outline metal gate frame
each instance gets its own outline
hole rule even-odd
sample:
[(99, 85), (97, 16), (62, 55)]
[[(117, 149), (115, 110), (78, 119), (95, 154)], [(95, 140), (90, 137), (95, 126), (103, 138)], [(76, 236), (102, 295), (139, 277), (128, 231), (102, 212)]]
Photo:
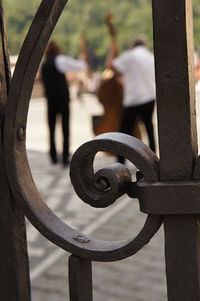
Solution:
[[(25, 144), (28, 107), (35, 76), (45, 48), (52, 31), (65, 5), (68, 0), (43, 0), (36, 14), (21, 50), (14, 74), (11, 81), (2, 0), (0, 0), (0, 144), (0, 193), (1, 197), (0, 208), (0, 235), (1, 239), (0, 258), (0, 300), (11, 301), (31, 301), (28, 255), (24, 217), (26, 216), (38, 231), (56, 245), (71, 253), (69, 261), (69, 281), (71, 301), (92, 301), (92, 261), (117, 261), (132, 255), (143, 247), (164, 223), (168, 301), (200, 301), (199, 278), (199, 270), (200, 256), (199, 252), (200, 176), (200, 159), (198, 155), (195, 107), (192, 3), (191, 0), (152, 0), (153, 13), (154, 43), (158, 116), (159, 143), (160, 159), (144, 144), (135, 138), (120, 133), (110, 133), (101, 135), (81, 146), (74, 155), (71, 162), (70, 171), (71, 180), (76, 192), (83, 201), (95, 207), (106, 207), (113, 203), (117, 198), (126, 193), (131, 197), (138, 197), (141, 211), (147, 214), (145, 225), (137, 236), (129, 240), (116, 242), (98, 241), (79, 233), (61, 221), (46, 205), (42, 199), (33, 181), (27, 158)], [(108, 151), (126, 157), (138, 168), (137, 181), (133, 183), (128, 168), (118, 163), (100, 170), (94, 175), (93, 162), (97, 151)]]

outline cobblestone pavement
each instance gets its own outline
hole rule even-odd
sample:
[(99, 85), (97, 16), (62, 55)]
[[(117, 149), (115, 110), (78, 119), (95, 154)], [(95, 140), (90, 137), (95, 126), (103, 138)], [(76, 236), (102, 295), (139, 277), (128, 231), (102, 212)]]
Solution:
[[(136, 199), (131, 200), (126, 197), (124, 197), (112, 206), (106, 209), (97, 209), (91, 208), (78, 199), (74, 192), (69, 180), (68, 169), (64, 169), (60, 166), (54, 166), (50, 165), (46, 154), (38, 151), (29, 151), (28, 155), (34, 179), (41, 194), (51, 209), (61, 218), (70, 225), (79, 230), (96, 238), (107, 240), (114, 240), (130, 238), (135, 236), (141, 228), (146, 216), (139, 212), (138, 203)], [(116, 301), (120, 300), (133, 301), (167, 301), (166, 292), (163, 241), (163, 229), (160, 230), (146, 247), (134, 256), (121, 261), (110, 263), (93, 263), (93, 287), (94, 301)], [(68, 283), (68, 260), (69, 254), (55, 246), (40, 235), (27, 221), (27, 231), (31, 270), (32, 290), (32, 301), (64, 301), (69, 300)], [(98, 156), (96, 162), (96, 166), (101, 167), (113, 162), (113, 158), (106, 156)]]

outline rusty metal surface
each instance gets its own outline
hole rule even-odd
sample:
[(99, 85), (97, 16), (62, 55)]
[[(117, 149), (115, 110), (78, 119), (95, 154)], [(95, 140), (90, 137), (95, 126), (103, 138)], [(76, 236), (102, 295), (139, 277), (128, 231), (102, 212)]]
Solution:
[(11, 75), (10, 70), (9, 57), (7, 43), (7, 38), (5, 28), (4, 12), (3, 7), (3, 3), (4, 2), (0, 1), (0, 46), (1, 44), (0, 51), (0, 62), (1, 60), (0, 69), (0, 111), (2, 115), (4, 114), (7, 98), (8, 91), (10, 86), (10, 81)]
[(0, 300), (13, 301), (13, 300), (20, 301), (25, 300), (29, 301), (31, 299), (30, 292), (29, 265), (27, 250), (25, 219), (22, 210), (18, 206), (15, 198), (11, 192), (5, 169), (4, 158), (4, 146), (3, 133), (2, 131), (4, 123), (4, 117), (7, 100), (7, 95), (9, 91), (10, 83), (10, 71), (9, 58), (7, 46), (7, 40), (4, 21), (3, 3), (0, 0), (0, 180), (0, 194), (1, 198), (0, 207), (0, 238), (1, 242), (0, 255)]
[(0, 210), (0, 237), (1, 241), (0, 256), (0, 274), (1, 272), (0, 280), (0, 300), (13, 301), (31, 300), (30, 293), (29, 262), (27, 251), (27, 245), (25, 224), (25, 220), (23, 212), (18, 206), (15, 198), (12, 194), (8, 183), (4, 163), (3, 165), (4, 159), (3, 152), (2, 135), (0, 135), (0, 175), (1, 179), (0, 184), (0, 193), (1, 197)]
[[(161, 224), (161, 216), (149, 216), (147, 219), (143, 228), (136, 238), (123, 241), (98, 241), (90, 237), (88, 237), (74, 230), (66, 224), (61, 221), (47, 206), (37, 191), (33, 181), (24, 174), (28, 166), (20, 165), (16, 159), (17, 166), (15, 168), (18, 181), (15, 191), (18, 200), (26, 215), (33, 224), (43, 235), (56, 244), (69, 252), (90, 260), (103, 261), (110, 261), (119, 260), (128, 256), (132, 255), (142, 248), (151, 238), (159, 228)], [(159, 177), (155, 175), (158, 164), (158, 159), (145, 145), (136, 139), (132, 145), (133, 149), (129, 147), (135, 155), (135, 160), (130, 156), (131, 160), (135, 161), (137, 157), (136, 165), (140, 166), (147, 179), (155, 180)], [(81, 154), (87, 157), (86, 149), (90, 152), (93, 147), (94, 142), (92, 141), (83, 146), (83, 148), (79, 149), (72, 159), (72, 166), (78, 166), (78, 169), (71, 169), (76, 173), (72, 175), (72, 183), (74, 175), (76, 180), (81, 178), (79, 165)], [(120, 195), (117, 193), (111, 196), (116, 199), (121, 195), (121, 191), (126, 192), (121, 182), (116, 175), (119, 173), (117, 168), (107, 169), (108, 177), (104, 174), (104, 178), (109, 181), (110, 179), (110, 171), (112, 171), (112, 181), (109, 184), (114, 184), (114, 188), (120, 186)], [(117, 133), (109, 135), (103, 135), (108, 141), (109, 151), (114, 142), (119, 143), (124, 140), (125, 136)], [(87, 185), (93, 190), (93, 200), (89, 192), (91, 203), (96, 201), (94, 190), (96, 186), (93, 187), (93, 181)], [(103, 140), (97, 139), (97, 144), (94, 152), (103, 150), (100, 146)], [(88, 167), (91, 171), (93, 166), (90, 159)], [(97, 177), (93, 174), (91, 177), (97, 181)], [(130, 178), (123, 175), (123, 179), (128, 178), (128, 185)], [(127, 173), (127, 169), (123, 167), (122, 171)], [(103, 193), (96, 190), (96, 195)], [(102, 172), (98, 173), (101, 178)], [(22, 136), (17, 132), (18, 137)], [(92, 157), (94, 160), (94, 155), (92, 152)], [(155, 165), (155, 170), (151, 167)], [(127, 186), (127, 181), (123, 183)], [(113, 171), (116, 172), (114, 177)], [(140, 154), (138, 150), (142, 150)], [(87, 186), (85, 192), (87, 194)], [(116, 149), (115, 144), (113, 149)], [(121, 173), (121, 167), (119, 164), (120, 170)], [(118, 188), (113, 192), (118, 191)], [(123, 148), (122, 143), (120, 147)], [(86, 170), (86, 163), (84, 170)], [(103, 147), (107, 150), (106, 146)], [(109, 142), (112, 139), (112, 143)], [(88, 171), (86, 174), (89, 175)]]
[(194, 181), (180, 181), (149, 183), (151, 182), (139, 181), (134, 189), (137, 189), (137, 196), (139, 200), (140, 206), (140, 210), (145, 213), (150, 214), (168, 215), (169, 214), (193, 214), (200, 215), (200, 204), (199, 200), (200, 192), (200, 182)]
[[(97, 208), (106, 207), (112, 204), (125, 193), (130, 197), (138, 196), (141, 210), (149, 214), (143, 227), (137, 236), (128, 240), (116, 241), (100, 241), (84, 235), (71, 228), (61, 220), (49, 209), (40, 195), (33, 180), (28, 163), (25, 144), (28, 107), (35, 76), (43, 53), (51, 33), (65, 5), (68, 0), (43, 0), (37, 12), (21, 50), (10, 87), (8, 59), (2, 13), (0, 34), (1, 38), (0, 57), (5, 64), (0, 64), (0, 83), (1, 93), (0, 108), (2, 116), (1, 120), (4, 131), (3, 135), (4, 139), (0, 144), (0, 172), (4, 177), (1, 182), (0, 189), (8, 201), (10, 196), (9, 192), (10, 188), (20, 209), (15, 207), (17, 213), (12, 225), (21, 225), (20, 231), (14, 233), (14, 241), (19, 238), (19, 246), (15, 245), (18, 257), (23, 250), (25, 254), (22, 270), (16, 263), (15, 269), (22, 274), (23, 281), (19, 283), (19, 288), (22, 292), (17, 300), (29, 300), (30, 296), (26, 250), (26, 238), (24, 234), (24, 214), (44, 236), (55, 244), (73, 254), (70, 258), (69, 265), (69, 278), (71, 293), (71, 300), (92, 300), (92, 284), (91, 261), (112, 261), (119, 260), (136, 253), (148, 242), (164, 221), (165, 237), (166, 264), (169, 301), (199, 301), (200, 297), (199, 284), (199, 223), (198, 216), (200, 209), (198, 197), (200, 192), (200, 159), (197, 159), (197, 145), (195, 112), (193, 47), (192, 26), (192, 7), (191, 0), (169, 1), (159, 0), (153, 0), (154, 44), (155, 52), (160, 159), (143, 143), (137, 139), (124, 134), (114, 133), (103, 134), (81, 146), (75, 153), (71, 161), (70, 171), (71, 181), (78, 196), (86, 203)], [(124, 157), (139, 169), (137, 176), (137, 182), (132, 182), (131, 173), (127, 167), (118, 163), (104, 168), (94, 173), (94, 162), (96, 154), (102, 151), (110, 152)], [(6, 107), (5, 124), (3, 118)], [(12, 278), (16, 280), (17, 273)], [(88, 275), (84, 279), (84, 272)], [(8, 100), (7, 91), (9, 86)], [(4, 168), (5, 161), (6, 172)]]
[(73, 255), (72, 254), (69, 258), (69, 269), (68, 267), (69, 273), (68, 271), (69, 277), (69, 286), (70, 300), (73, 301), (92, 301), (93, 299), (92, 286), (92, 265), (91, 261), (79, 258)]
[[(136, 252), (146, 244), (159, 228), (161, 224), (161, 217), (149, 216), (143, 228), (136, 238), (125, 241), (114, 242), (98, 241), (88, 238), (74, 230), (60, 220), (47, 206), (38, 192), (32, 178), (27, 159), (25, 145), (25, 136), (27, 115), (30, 96), (34, 78), (36, 72), (44, 49), (50, 34), (56, 21), (64, 6), (67, 1), (43, 1), (37, 13), (21, 51), (11, 85), (8, 101), (8, 106), (5, 123), (5, 157), (7, 172), (10, 184), (20, 206), (22, 207), (25, 214), (36, 228), (45, 236), (50, 240), (59, 246), (72, 253), (83, 257), (87, 259), (101, 261), (111, 261), (118, 260), (131, 255)], [(134, 161), (141, 169), (146, 178), (153, 181), (158, 179), (158, 159), (145, 145), (138, 141), (133, 141), (126, 137), (114, 134), (112, 143), (108, 143), (108, 150), (112, 149), (113, 143), (119, 146), (117, 152), (126, 156), (126, 150), (130, 149), (131, 154), (127, 154), (127, 158)], [(124, 193), (124, 189), (123, 184), (127, 185), (125, 176), (122, 182), (115, 183), (116, 177), (112, 179), (115, 184), (118, 192), (116, 198), (120, 196)], [(88, 174), (92, 168), (92, 154), (88, 162)], [(96, 140), (98, 144), (96, 150), (99, 150), (100, 137)], [(89, 142), (88, 152), (91, 148)], [(124, 167), (122, 173), (127, 170)], [(73, 162), (76, 162), (76, 156)], [(131, 158), (134, 154), (135, 158)], [(91, 143), (93, 148), (93, 141)], [(98, 180), (95, 180), (96, 184)], [(114, 201), (112, 196), (112, 202)]]
[[(156, 68), (156, 81), (159, 137), (160, 159), (160, 180), (165, 182), (170, 181), (191, 181), (194, 167), (197, 157), (196, 117), (195, 106), (194, 79), (194, 62), (193, 39), (192, 12), (192, 0), (187, 0), (173, 1), (153, 0), (154, 45)], [(196, 301), (200, 299), (199, 284), (199, 230), (198, 219), (195, 215), (165, 215), (163, 218), (165, 234), (165, 247), (166, 267), (168, 294), (168, 301)], [(186, 200), (185, 197), (181, 202), (190, 202), (190, 198)]]
[[(141, 171), (146, 181), (155, 182), (159, 180), (159, 160), (151, 150), (139, 140), (133, 137), (124, 134), (114, 133), (98, 135), (94, 140), (84, 144), (75, 153), (72, 158), (70, 166), (70, 172), (71, 180), (76, 192), (82, 200), (94, 207), (105, 207), (111, 204), (123, 194), (128, 192), (132, 181), (128, 170), (124, 165), (120, 164), (115, 165), (115, 168), (109, 169), (105, 169), (94, 176), (93, 165), (94, 159), (96, 154), (101, 151), (105, 151), (126, 157), (134, 165)], [(102, 177), (107, 180), (108, 187), (97, 190), (93, 182), (95, 177), (99, 177), (99, 182)]]
[(200, 180), (200, 155), (197, 159), (196, 163), (195, 164), (192, 178), (195, 180)]
[(191, 4), (191, 0), (171, 1), (161, 1), (153, 0), (154, 31), (154, 41), (156, 72), (156, 85), (158, 116), (158, 125), (160, 152), (160, 167), (161, 180), (167, 181), (191, 179), (194, 164), (197, 158), (197, 139), (195, 101), (194, 78), (194, 63), (193, 34)]

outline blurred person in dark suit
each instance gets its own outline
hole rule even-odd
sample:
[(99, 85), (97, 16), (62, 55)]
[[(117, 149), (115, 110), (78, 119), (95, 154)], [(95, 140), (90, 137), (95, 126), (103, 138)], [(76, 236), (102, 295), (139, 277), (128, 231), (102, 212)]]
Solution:
[(66, 77), (66, 73), (69, 71), (76, 71), (85, 69), (87, 66), (84, 61), (75, 59), (69, 56), (62, 54), (59, 45), (55, 41), (51, 40), (48, 45), (45, 51), (45, 59), (42, 65), (41, 70), (42, 79), (47, 100), (48, 119), (49, 133), (49, 142), (50, 146), (49, 152), (52, 163), (57, 163), (57, 154), (55, 142), (55, 136), (56, 118), (59, 113), (62, 118), (63, 146), (63, 151), (62, 158), (64, 167), (67, 166), (69, 162), (69, 125), (70, 111), (69, 109), (70, 95), (68, 83)]

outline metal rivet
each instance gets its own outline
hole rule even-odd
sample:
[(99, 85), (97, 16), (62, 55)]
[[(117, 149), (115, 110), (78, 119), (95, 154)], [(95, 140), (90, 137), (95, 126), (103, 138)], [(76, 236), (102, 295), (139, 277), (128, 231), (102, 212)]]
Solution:
[(83, 243), (88, 243), (91, 241), (89, 239), (81, 235), (78, 235), (74, 237), (74, 241), (75, 240), (80, 243), (85, 244)]
[(19, 142), (20, 141), (24, 140), (25, 135), (24, 128), (23, 129), (22, 127), (18, 129), (18, 133), (17, 134)]

